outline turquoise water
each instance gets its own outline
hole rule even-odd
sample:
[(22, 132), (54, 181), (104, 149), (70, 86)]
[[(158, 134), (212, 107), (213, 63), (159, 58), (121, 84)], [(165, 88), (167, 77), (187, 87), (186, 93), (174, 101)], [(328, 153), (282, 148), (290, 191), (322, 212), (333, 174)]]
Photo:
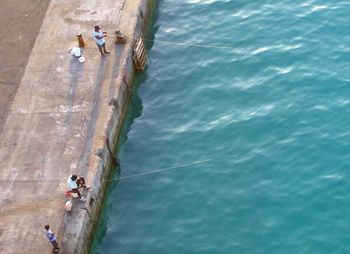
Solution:
[[(121, 180), (111, 185), (92, 252), (104, 254), (179, 253), (265, 254), (302, 253), (350, 253), (350, 185), (349, 181), (350, 127), (350, 28), (349, 24), (350, 2), (346, 1), (225, 0), (165, 0), (159, 2), (154, 23), (147, 38), (156, 40), (149, 43), (149, 66), (144, 75), (138, 77), (138, 89), (131, 105), (119, 156), (121, 163)], [(172, 167), (176, 168), (160, 172), (128, 178), (123, 177)], [(213, 46), (221, 47), (193, 47), (186, 44)], [(163, 41), (182, 43), (172, 44)]]

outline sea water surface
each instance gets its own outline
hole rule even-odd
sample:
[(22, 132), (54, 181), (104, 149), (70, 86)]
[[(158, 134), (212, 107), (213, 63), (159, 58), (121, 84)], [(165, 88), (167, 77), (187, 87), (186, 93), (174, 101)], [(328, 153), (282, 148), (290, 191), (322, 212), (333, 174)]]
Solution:
[[(92, 250), (96, 254), (175, 254), (186, 253), (243, 254), (350, 253), (350, 24), (350, 1), (302, 0), (159, 0), (151, 30), (146, 36), (149, 49), (149, 63), (147, 71), (138, 77), (138, 88), (131, 104), (119, 154), (121, 164), (119, 182), (117, 174), (113, 175)], [(151, 174), (126, 177), (147, 172)], [(160, 168), (169, 170), (152, 173)]]

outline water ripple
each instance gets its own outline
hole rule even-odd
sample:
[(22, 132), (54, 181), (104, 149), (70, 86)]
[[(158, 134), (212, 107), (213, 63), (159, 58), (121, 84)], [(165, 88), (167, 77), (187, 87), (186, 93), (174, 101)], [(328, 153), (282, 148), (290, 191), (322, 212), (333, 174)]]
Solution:
[(111, 191), (102, 217), (108, 225), (101, 223), (99, 241), (94, 253), (238, 253), (321, 253), (350, 253), (347, 223), (350, 219), (348, 172), (350, 157), (350, 85), (348, 13), (350, 9), (350, 1), (332, 1), (310, 0), (305, 1), (269, 0), (258, 1), (204, 0), (165, 0), (159, 2), (159, 11), (154, 27), (156, 31), (153, 47), (149, 51), (150, 60), (146, 75), (138, 90), (139, 99), (132, 102), (130, 117), (134, 117), (125, 143), (119, 153), (122, 176), (145, 172), (149, 169), (166, 168), (183, 163), (210, 158), (210, 162), (179, 169), (127, 179), (120, 179), (117, 187)]

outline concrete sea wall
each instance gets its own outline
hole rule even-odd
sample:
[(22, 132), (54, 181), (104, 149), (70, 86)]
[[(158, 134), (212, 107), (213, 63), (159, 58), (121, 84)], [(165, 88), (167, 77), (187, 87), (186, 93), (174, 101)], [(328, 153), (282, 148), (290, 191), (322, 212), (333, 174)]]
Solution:
[[(155, 4), (154, 0), (140, 1), (138, 6), (129, 6), (129, 8), (137, 8), (137, 15), (127, 21), (130, 28), (127, 35), (128, 42), (125, 46), (121, 57), (122, 61), (120, 64), (119, 72), (115, 81), (117, 89), (115, 89), (114, 94), (109, 98), (108, 117), (104, 127), (100, 130), (103, 134), (100, 138), (95, 156), (90, 160), (90, 168), (88, 174), (89, 182), (92, 187), (87, 199), (86, 205), (79, 210), (75, 210), (74, 213), (66, 213), (64, 217), (64, 228), (62, 240), (62, 253), (88, 253), (93, 236), (94, 229), (98, 220), (107, 185), (107, 180), (112, 167), (117, 165), (117, 159), (114, 153), (122, 126), (124, 117), (131, 94), (133, 79), (136, 72), (133, 62), (133, 42), (143, 34), (144, 30)], [(129, 12), (125, 8), (123, 12)]]

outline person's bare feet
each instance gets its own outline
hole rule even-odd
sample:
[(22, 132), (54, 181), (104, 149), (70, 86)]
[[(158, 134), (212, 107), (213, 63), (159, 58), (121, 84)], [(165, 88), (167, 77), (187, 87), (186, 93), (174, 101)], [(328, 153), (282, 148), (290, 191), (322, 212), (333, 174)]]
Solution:
[(109, 54), (111, 52), (107, 50), (106, 50), (103, 52)]

